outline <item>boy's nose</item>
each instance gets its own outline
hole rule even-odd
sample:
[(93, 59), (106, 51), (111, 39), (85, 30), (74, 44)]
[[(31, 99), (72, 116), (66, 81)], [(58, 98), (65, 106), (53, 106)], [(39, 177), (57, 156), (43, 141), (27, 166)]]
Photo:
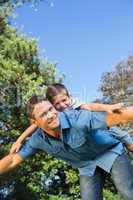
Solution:
[(62, 108), (66, 108), (67, 105), (66, 104), (62, 102), (60, 105)]

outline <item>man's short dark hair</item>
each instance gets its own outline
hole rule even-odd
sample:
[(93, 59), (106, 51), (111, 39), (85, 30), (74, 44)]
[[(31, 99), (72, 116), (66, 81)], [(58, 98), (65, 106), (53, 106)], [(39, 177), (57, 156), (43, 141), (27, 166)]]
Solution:
[(46, 97), (45, 97), (42, 95), (35, 95), (37, 94), (34, 95), (28, 100), (27, 105), (27, 112), (28, 116), (32, 119), (34, 119), (33, 111), (36, 104), (41, 103), (43, 101), (47, 101)]

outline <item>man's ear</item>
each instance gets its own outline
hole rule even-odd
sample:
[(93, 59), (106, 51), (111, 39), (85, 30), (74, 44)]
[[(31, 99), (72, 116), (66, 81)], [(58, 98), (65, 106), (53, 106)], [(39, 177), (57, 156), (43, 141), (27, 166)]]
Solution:
[(32, 118), (33, 119), (30, 119), (31, 124), (37, 124), (37, 121), (36, 120)]

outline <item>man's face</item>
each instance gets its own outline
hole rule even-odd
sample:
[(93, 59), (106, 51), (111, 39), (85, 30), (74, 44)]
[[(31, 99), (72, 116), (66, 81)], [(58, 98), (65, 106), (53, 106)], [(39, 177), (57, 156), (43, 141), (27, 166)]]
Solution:
[(34, 106), (33, 114), (35, 119), (35, 124), (36, 122), (37, 126), (41, 128), (45, 131), (57, 129), (59, 126), (59, 120), (58, 113), (53, 106), (49, 101), (43, 101)]

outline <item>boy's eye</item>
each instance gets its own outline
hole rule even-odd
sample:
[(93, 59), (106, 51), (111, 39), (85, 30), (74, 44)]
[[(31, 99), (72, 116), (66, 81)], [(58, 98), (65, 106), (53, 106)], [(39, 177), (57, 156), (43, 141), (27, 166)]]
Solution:
[(55, 109), (52, 107), (48, 109), (50, 110), (48, 111), (53, 111)]

